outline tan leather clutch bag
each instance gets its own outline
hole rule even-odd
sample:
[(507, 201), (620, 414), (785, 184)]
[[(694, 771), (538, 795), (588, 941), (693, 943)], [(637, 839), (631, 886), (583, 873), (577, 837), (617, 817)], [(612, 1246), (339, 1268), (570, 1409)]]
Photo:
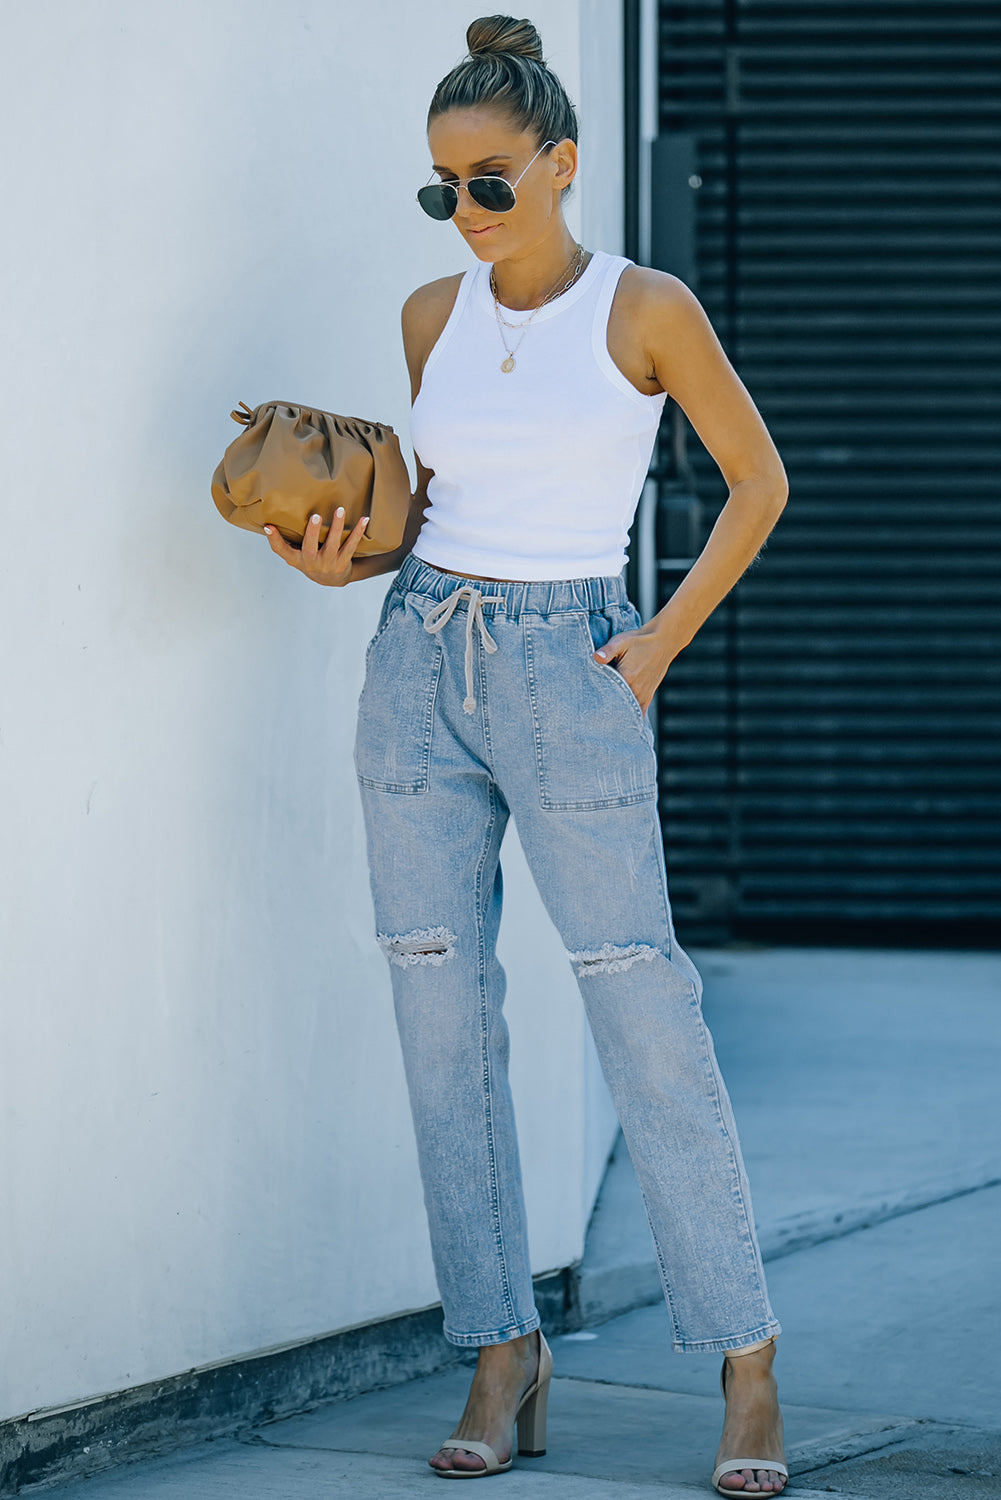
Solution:
[(244, 403), (230, 414), (244, 429), (226, 449), (212, 479), (212, 497), (223, 518), (246, 530), (262, 532), (265, 524), (273, 524), (290, 543), (301, 543), (310, 515), (321, 515), (320, 541), (324, 541), (337, 506), (345, 507), (345, 533), (365, 514), (371, 518), (355, 555), (362, 556), (392, 551), (401, 545), (410, 502), (410, 479), (397, 437), (390, 426), (289, 402), (271, 401), (251, 409)]

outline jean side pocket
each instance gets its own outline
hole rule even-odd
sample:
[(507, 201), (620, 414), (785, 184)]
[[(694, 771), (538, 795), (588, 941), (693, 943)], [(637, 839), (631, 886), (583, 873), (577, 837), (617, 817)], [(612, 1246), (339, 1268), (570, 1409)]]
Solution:
[[(552, 810), (589, 811), (648, 800), (656, 796), (656, 765), (646, 718), (627, 683), (608, 667), (595, 662), (588, 618), (584, 612), (532, 619), (525, 627), (530, 692), (536, 733), (536, 753), (542, 806)], [(607, 623), (603, 643), (613, 631)]]
[(400, 595), (390, 590), (382, 619), (367, 651), (365, 683), (359, 700), (354, 762), (360, 783), (376, 790), (403, 795), (423, 793), (428, 790), (434, 710), (441, 660), (440, 644), (425, 632), (420, 614)]
[(365, 667), (367, 676), (369, 662), (373, 648), (392, 620), (395, 609), (404, 607), (405, 598), (396, 590), (395, 580), (388, 590), (384, 599), (374, 633), (367, 645), (365, 655)]
[(610, 663), (601, 663), (594, 660), (593, 651), (603, 648), (612, 636), (636, 628), (640, 622), (638, 615), (632, 606), (624, 607), (615, 606), (604, 612), (592, 611), (587, 617), (587, 631), (591, 644), (590, 660), (596, 671), (606, 675), (611, 674), (610, 680), (617, 690), (626, 694), (628, 703), (638, 716), (643, 727), (648, 727), (647, 713), (642, 707), (628, 683), (616, 666)]

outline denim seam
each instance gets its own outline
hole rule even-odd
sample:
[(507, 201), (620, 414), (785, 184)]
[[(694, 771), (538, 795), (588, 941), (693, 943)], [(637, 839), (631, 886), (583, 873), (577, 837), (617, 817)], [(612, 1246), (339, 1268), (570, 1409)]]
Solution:
[(427, 784), (420, 782), (396, 783), (386, 782), (370, 778), (358, 773), (357, 778), (360, 784), (370, 789), (396, 795), (423, 795), (427, 790)]
[(656, 796), (656, 788), (649, 791), (640, 791), (624, 794), (616, 798), (596, 799), (589, 801), (558, 802), (551, 799), (543, 799), (542, 806), (548, 811), (579, 811), (584, 812), (623, 807), (646, 801), (653, 801)]
[[(649, 1221), (665, 1300), (671, 1320), (673, 1332), (672, 1347), (678, 1349), (685, 1347), (677, 1317), (665, 1258), (651, 1217), (648, 1212)], [(664, 914), (667, 940), (667, 962), (672, 963), (672, 954), (670, 908), (663, 858), (659, 856), (653, 845), (653, 839), (659, 836), (659, 818), (655, 827), (651, 827), (651, 840), (650, 849), (653, 855), (654, 877), (658, 886)]]
[[(664, 856), (662, 826), (658, 815), (651, 827), (651, 847), (653, 855), (654, 875), (659, 892), (665, 925), (665, 935), (667, 939), (666, 955), (669, 962), (673, 962), (673, 952), (675, 939), (667, 883), (666, 868)], [(661, 843), (659, 851), (654, 845), (654, 839), (660, 839)]]
[(535, 668), (535, 660), (531, 630), (525, 626), (522, 631), (526, 664), (526, 673), (532, 717), (532, 727), (536, 753), (537, 773), (540, 791), (540, 800), (543, 806), (547, 806), (545, 788), (545, 768), (539, 716), (537, 706)]
[[(660, 1278), (666, 1304), (672, 1326), (672, 1345), (677, 1346), (681, 1333), (673, 1299), (671, 1287), (667, 1272), (666, 1260), (661, 1247), (652, 1218), (647, 1208), (647, 1217), (654, 1245)], [(646, 1210), (647, 1206), (646, 1196), (641, 1186), (641, 1194)]]
[(434, 666), (432, 670), (430, 687), (428, 692), (425, 713), (425, 734), (423, 751), (424, 779), (425, 789), (429, 789), (431, 780), (431, 750), (436, 702), (443, 660), (443, 650), (439, 647)]
[(701, 1009), (701, 1002), (693, 984), (688, 981), (692, 993), (690, 1003), (698, 1024), (703, 1063), (711, 1082), (711, 1096), (720, 1130), (726, 1145), (731, 1174), (731, 1191), (735, 1204), (739, 1209), (742, 1228), (741, 1239), (750, 1257), (754, 1283), (764, 1309), (770, 1310), (756, 1235), (741, 1186), (740, 1175), (732, 1137), (724, 1118), (720, 1095), (720, 1082), (718, 1070), (713, 1064), (709, 1054), (708, 1035)]
[(494, 1237), (498, 1258), (503, 1299), (512, 1324), (516, 1319), (507, 1267), (500, 1202), (491, 1098), (489, 1011), (487, 991), (483, 874), (497, 817), (495, 788), (491, 781), (488, 791), (490, 814), (476, 874), (477, 957), (480, 995), (482, 1067), (485, 1119), (490, 1175), (490, 1190)]

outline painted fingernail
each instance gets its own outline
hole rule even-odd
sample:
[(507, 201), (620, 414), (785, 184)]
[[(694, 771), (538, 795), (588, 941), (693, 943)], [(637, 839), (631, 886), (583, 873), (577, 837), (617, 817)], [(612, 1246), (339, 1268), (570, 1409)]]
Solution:
[(265, 525), (263, 529), (266, 534), (270, 536), (272, 534), (272, 530), (271, 526)]
[(361, 518), (361, 526), (367, 526), (371, 517), (365, 516)]
[(602, 660), (606, 660), (606, 653), (602, 651), (599, 651), (595, 653), (598, 658)]
[(314, 514), (311, 518), (311, 522), (317, 525), (321, 524), (322, 519), (319, 514)]
[(342, 518), (344, 515), (344, 507), (337, 507), (335, 514), (338, 518)]

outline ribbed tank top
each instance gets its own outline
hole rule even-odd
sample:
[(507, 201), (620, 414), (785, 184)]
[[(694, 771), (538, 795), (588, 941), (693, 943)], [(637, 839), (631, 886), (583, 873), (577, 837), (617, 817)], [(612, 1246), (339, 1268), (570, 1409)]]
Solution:
[[(521, 339), (512, 373), (500, 371), (505, 352), (495, 318), (488, 263), (479, 262), (463, 275), (449, 319), (428, 357), (412, 412), (411, 435), (416, 454), (433, 475), (428, 491), (430, 505), (413, 553), (425, 562), (460, 573), (524, 581), (617, 575), (625, 565), (628, 534), (649, 465), (666, 394), (643, 395), (625, 378), (607, 351), (607, 324), (616, 286), (629, 260), (597, 250), (571, 290), (542, 307)], [(527, 311), (500, 308), (511, 323), (524, 322)], [(514, 349), (522, 335), (505, 327), (506, 342)]]

